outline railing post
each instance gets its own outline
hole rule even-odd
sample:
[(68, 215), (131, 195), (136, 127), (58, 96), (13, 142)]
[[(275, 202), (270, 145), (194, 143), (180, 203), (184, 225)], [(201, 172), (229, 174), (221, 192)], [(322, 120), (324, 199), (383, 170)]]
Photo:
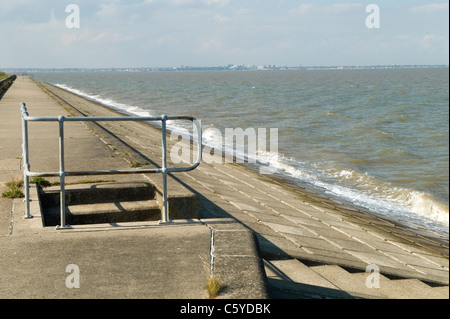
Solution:
[(66, 171), (65, 173), (64, 150), (64, 124), (65, 116), (58, 116), (59, 126), (59, 151), (60, 173), (59, 171), (60, 179), (60, 223), (62, 224), (56, 227), (58, 229), (66, 229), (71, 228), (70, 225), (66, 225), (65, 190), (65, 179)]
[(202, 160), (203, 144), (202, 135), (202, 131), (201, 120), (194, 119), (193, 121), (193, 125), (195, 126), (197, 130), (193, 130), (197, 133), (193, 133), (194, 135), (194, 139), (198, 140), (197, 141), (197, 156), (196, 163), (198, 163), (200, 164)]
[(163, 201), (162, 214), (160, 223), (170, 223), (169, 217), (168, 202), (167, 197), (167, 172), (168, 174), (167, 165), (167, 145), (166, 141), (167, 115), (162, 115), (161, 120), (162, 118), (162, 167), (163, 189)]
[(28, 123), (25, 118), (28, 114), (25, 103), (21, 103), (22, 127), (22, 141), (23, 139), (22, 150), (23, 164), (24, 176), (25, 206), (25, 219), (30, 219), (34, 217), (30, 213), (30, 200), (29, 181), (29, 177), (27, 173), (29, 170), (29, 163), (28, 140)]

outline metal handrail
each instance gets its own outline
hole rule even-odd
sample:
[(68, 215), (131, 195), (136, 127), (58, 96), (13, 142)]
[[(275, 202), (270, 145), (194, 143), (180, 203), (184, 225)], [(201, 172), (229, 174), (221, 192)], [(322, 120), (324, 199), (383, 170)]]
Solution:
[[(166, 223), (170, 222), (168, 214), (167, 191), (167, 174), (173, 172), (185, 172), (194, 170), (201, 163), (202, 157), (202, 129), (200, 121), (193, 117), (187, 116), (171, 116), (163, 115), (159, 117), (137, 117), (133, 116), (119, 117), (66, 117), (62, 116), (56, 117), (30, 117), (27, 110), (25, 103), (21, 103), (22, 125), (24, 182), (26, 206), (25, 209), (25, 218), (32, 218), (30, 212), (29, 177), (60, 177), (60, 205), (61, 225), (57, 226), (57, 229), (65, 229), (71, 226), (66, 224), (65, 201), (65, 177), (70, 176), (103, 175), (129, 174), (148, 173), (161, 173), (163, 177), (163, 204), (160, 223)], [(108, 121), (161, 121), (162, 133), (162, 164), (160, 168), (148, 169), (118, 170), (76, 171), (65, 171), (64, 146), (64, 122), (104, 122)], [(59, 156), (60, 172), (31, 172), (30, 169), (28, 143), (28, 122), (59, 122)], [(192, 121), (197, 130), (197, 157), (196, 162), (192, 166), (171, 168), (167, 168), (167, 145), (166, 141), (167, 127), (167, 121), (175, 121), (180, 120), (187, 121)]]

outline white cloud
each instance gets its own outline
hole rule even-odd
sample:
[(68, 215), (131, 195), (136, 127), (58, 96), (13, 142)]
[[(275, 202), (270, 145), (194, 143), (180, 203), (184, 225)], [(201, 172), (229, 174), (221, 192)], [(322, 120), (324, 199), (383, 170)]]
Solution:
[(351, 12), (349, 11), (355, 12), (356, 10), (359, 11), (359, 10), (364, 7), (359, 3), (342, 3), (338, 4), (334, 4), (325, 8), (329, 13), (336, 13)]
[(361, 9), (362, 5), (358, 3), (343, 3), (324, 5), (320, 5), (308, 3), (309, 4), (302, 4), (298, 7), (289, 11), (290, 14), (297, 14), (301, 15), (312, 14), (317, 15), (322, 14), (339, 14), (353, 11)]
[(231, 20), (229, 19), (231, 18), (225, 17), (219, 14), (215, 14), (214, 17), (215, 20), (219, 23), (225, 23)]
[(201, 52), (212, 52), (220, 50), (222, 48), (222, 44), (221, 41), (214, 37), (203, 41), (201, 45)]
[(137, 35), (133, 34), (128, 34), (113, 32), (112, 32), (105, 31), (100, 33), (90, 40), (90, 42), (95, 43), (103, 43), (101, 42), (108, 43), (116, 43), (125, 44), (125, 42), (134, 41), (137, 37)]
[(100, 4), (99, 7), (100, 7), (99, 11), (97, 11), (95, 15), (102, 18), (115, 18), (119, 14), (120, 10), (119, 6), (115, 4)]
[(215, 5), (224, 6), (228, 4), (229, 0), (204, 0), (204, 3), (209, 6), (211, 5)]
[(427, 49), (431, 48), (434, 45), (442, 42), (447, 40), (447, 38), (435, 35), (436, 34), (425, 34), (420, 40), (420, 44), (422, 48)]
[(298, 7), (289, 11), (290, 14), (296, 14), (303, 15), (308, 13), (312, 11), (315, 7), (313, 4), (303, 4)]
[(429, 4), (420, 6), (418, 6), (411, 8), (411, 12), (419, 14), (432, 14), (438, 12), (446, 12), (448, 13), (449, 8), (449, 4), (447, 3), (437, 3), (433, 4)]

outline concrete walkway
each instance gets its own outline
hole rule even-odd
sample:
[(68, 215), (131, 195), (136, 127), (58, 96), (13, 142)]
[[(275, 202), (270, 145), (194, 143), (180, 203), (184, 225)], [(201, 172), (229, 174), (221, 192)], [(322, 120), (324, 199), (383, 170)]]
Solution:
[[(390, 220), (335, 202), (309, 190), (292, 187), (282, 181), (257, 174), (241, 166), (233, 164), (210, 164), (202, 163), (196, 171), (172, 175), (173, 181), (180, 183), (198, 196), (201, 203), (200, 220), (223, 219), (239, 221), (239, 225), (255, 233), (268, 277), (270, 297), (333, 298), (405, 298), (401, 291), (410, 290), (427, 293), (409, 294), (407, 298), (426, 296), (430, 298), (448, 298), (448, 238), (420, 227), (398, 220)], [(113, 116), (115, 112), (55, 87), (41, 83), (42, 91), (29, 79), (19, 78), (0, 102), (0, 118), (9, 118), (1, 128), (11, 136), (0, 140), (0, 160), (2, 172), (1, 182), (5, 183), (15, 177), (20, 177), (20, 146), (21, 142), (19, 130), (20, 116), (18, 109), (19, 102), (26, 102), (31, 116), (48, 115), (55, 116), (70, 112), (78, 112), (90, 116)], [(96, 127), (82, 128), (82, 123), (69, 130), (65, 138), (77, 145), (80, 138), (88, 140), (92, 148), (87, 159), (75, 146), (73, 154), (68, 154), (68, 165), (93, 167), (89, 159), (102, 158), (109, 167), (127, 165), (132, 162), (150, 166), (161, 161), (159, 131), (143, 123), (106, 123)], [(51, 141), (44, 151), (39, 146), (30, 157), (38, 161), (31, 167), (38, 170), (57, 166), (57, 160), (51, 157), (49, 153), (58, 154)], [(1, 204), (0, 229), (5, 236), (0, 241), (6, 247), (15, 235), (7, 235), (11, 230), (11, 201), (2, 199)], [(222, 271), (231, 273), (234, 265), (242, 270), (242, 261), (233, 243), (226, 246), (226, 257), (216, 259), (223, 262)], [(366, 267), (374, 264), (383, 276), (381, 282), (389, 290), (375, 289), (366, 286), (367, 276)], [(263, 284), (250, 284), (246, 290), (253, 297), (263, 297)], [(252, 274), (260, 279), (259, 269), (250, 253), (242, 255), (253, 260), (243, 279)], [(159, 184), (158, 177), (144, 175), (139, 177)], [(216, 237), (228, 241), (232, 232), (224, 232)], [(255, 251), (250, 237), (248, 251)], [(14, 221), (21, 217), (21, 213), (14, 213)], [(254, 278), (248, 282), (265, 282)], [(141, 239), (151, 235), (143, 232)], [(14, 207), (22, 205), (15, 200)], [(40, 141), (38, 145), (44, 145), (45, 141)], [(240, 278), (236, 272), (236, 282)], [(239, 294), (229, 294), (240, 298)], [(233, 256), (233, 263), (228, 259)]]
[[(69, 230), (57, 230), (53, 227), (43, 227), (36, 187), (31, 186), (31, 209), (32, 219), (25, 219), (25, 206), (22, 199), (0, 198), (0, 298), (103, 298), (199, 299), (208, 298), (206, 283), (212, 274), (222, 282), (221, 298), (267, 298), (265, 276), (253, 233), (234, 220), (227, 219), (179, 220), (170, 225), (160, 225), (156, 222), (137, 222), (74, 226)], [(31, 116), (69, 116), (72, 111), (58, 102), (29, 79), (20, 77), (0, 100), (0, 192), (7, 190), (6, 183), (16, 179), (23, 179), (22, 166), (20, 102), (26, 102)], [(130, 169), (130, 160), (118, 155), (84, 123), (67, 124), (65, 132), (66, 148), (66, 170)], [(56, 123), (29, 123), (30, 137), (30, 162), (32, 171), (58, 171), (58, 132)], [(149, 181), (141, 174), (112, 178), (116, 181)], [(236, 258), (230, 252), (230, 246), (241, 251), (243, 256)], [(96, 176), (97, 182), (108, 182), (112, 177)], [(79, 177), (67, 180), (72, 183), (87, 183)], [(233, 236), (223, 237), (222, 232)]]

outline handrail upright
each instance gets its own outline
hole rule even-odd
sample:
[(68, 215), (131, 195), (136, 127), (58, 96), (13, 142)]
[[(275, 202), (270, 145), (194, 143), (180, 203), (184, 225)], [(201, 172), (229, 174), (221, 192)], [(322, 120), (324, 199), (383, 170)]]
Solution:
[(162, 219), (159, 223), (167, 223), (168, 221), (168, 216), (167, 193), (167, 160), (166, 155), (167, 157), (166, 136), (166, 128), (167, 116), (163, 115), (161, 119), (162, 119), (162, 166), (163, 188), (163, 200), (162, 215)]
[(25, 204), (25, 219), (30, 219), (34, 217), (30, 213), (30, 201), (29, 196), (30, 198), (29, 183), (29, 175), (27, 174), (30, 168), (29, 162), (28, 143), (28, 124), (25, 119), (28, 115), (25, 103), (21, 103), (22, 125), (22, 157), (24, 173), (24, 182), (25, 200), (24, 198)]
[(59, 130), (59, 161), (60, 169), (59, 173), (60, 181), (60, 221), (61, 225), (57, 226), (57, 229), (66, 229), (71, 226), (66, 224), (66, 218), (65, 205), (66, 201), (65, 190), (65, 174), (66, 176), (65, 167), (65, 163), (64, 132), (64, 124), (65, 116), (58, 116)]

